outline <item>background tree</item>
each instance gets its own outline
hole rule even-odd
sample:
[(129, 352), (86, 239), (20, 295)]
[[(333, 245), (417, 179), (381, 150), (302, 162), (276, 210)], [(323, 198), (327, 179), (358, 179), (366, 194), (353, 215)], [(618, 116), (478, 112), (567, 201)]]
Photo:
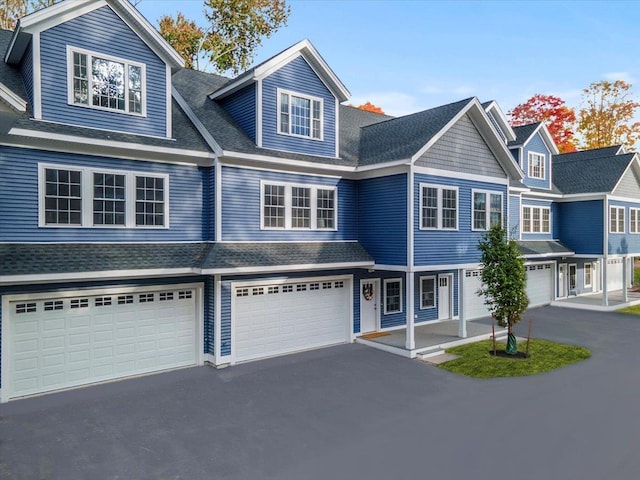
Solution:
[(548, 95), (536, 94), (525, 102), (514, 107), (508, 114), (511, 118), (510, 122), (512, 126), (519, 126), (539, 122), (545, 122), (553, 139), (561, 153), (572, 152), (576, 150), (576, 146), (573, 129), (576, 121), (576, 117), (574, 109), (567, 106), (565, 101), (561, 98), (553, 95)]
[(34, 11), (57, 3), (60, 0), (2, 0), (2, 6), (0, 6), (0, 29), (13, 30), (18, 19)]
[(529, 302), (526, 293), (526, 273), (523, 259), (514, 240), (508, 239), (501, 225), (497, 224), (491, 228), (479, 243), (478, 247), (481, 252), (481, 262), (483, 266), (481, 277), (483, 285), (477, 294), (484, 296), (486, 305), (490, 313), (500, 326), (508, 328), (508, 339), (506, 352), (510, 354), (517, 354), (517, 348), (516, 338), (513, 332), (513, 326), (521, 320)]
[(384, 114), (384, 111), (379, 107), (373, 104), (369, 101), (367, 101), (367, 102), (363, 104), (358, 106), (357, 108), (363, 110), (368, 111), (373, 113)]
[(198, 69), (198, 56), (205, 34), (204, 30), (196, 25), (194, 21), (187, 20), (182, 13), (178, 13), (175, 18), (165, 14), (159, 21), (159, 25), (160, 33), (185, 61), (185, 68)]
[(578, 131), (583, 139), (583, 146), (587, 149), (604, 147), (622, 144), (631, 149), (640, 138), (640, 122), (631, 123), (636, 110), (640, 107), (639, 103), (632, 98), (631, 85), (621, 80), (614, 81), (616, 82), (602, 81), (591, 83), (589, 87), (583, 90), (583, 104), (579, 114)]

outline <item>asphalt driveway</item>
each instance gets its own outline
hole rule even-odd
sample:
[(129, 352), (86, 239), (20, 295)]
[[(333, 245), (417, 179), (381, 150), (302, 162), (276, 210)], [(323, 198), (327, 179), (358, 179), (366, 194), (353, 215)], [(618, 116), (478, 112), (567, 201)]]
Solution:
[(199, 367), (14, 402), (0, 406), (0, 479), (407, 479), (411, 478), (492, 479), (503, 477), (522, 479), (637, 479), (640, 471), (640, 317), (545, 307), (530, 311), (535, 336), (587, 346), (592, 350), (592, 359), (545, 375), (511, 379), (479, 380), (464, 378), (425, 364), (358, 345), (346, 345), (223, 369)]

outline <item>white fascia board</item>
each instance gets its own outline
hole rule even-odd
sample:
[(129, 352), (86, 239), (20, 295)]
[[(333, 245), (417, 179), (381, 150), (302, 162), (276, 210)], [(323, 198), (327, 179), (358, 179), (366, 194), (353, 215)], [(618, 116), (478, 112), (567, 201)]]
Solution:
[(419, 265), (415, 266), (412, 270), (414, 273), (418, 273), (444, 271), (448, 271), (462, 269), (474, 270), (483, 268), (481, 263), (467, 263), (465, 264), (457, 264), (435, 265)]
[(485, 110), (487, 112), (491, 112), (494, 117), (507, 137), (507, 141), (515, 141), (517, 138), (513, 129), (509, 123), (506, 116), (495, 100), (490, 102), (490, 103)]
[(505, 178), (493, 177), (463, 172), (456, 172), (447, 170), (443, 170), (429, 167), (425, 167), (415, 166), (414, 169), (415, 173), (448, 178), (454, 178), (475, 181), (505, 185), (509, 185), (509, 179)]
[(223, 151), (218, 142), (217, 142), (195, 114), (184, 99), (176, 89), (173, 86), (171, 90), (173, 97), (203, 138), (205, 140), (216, 156), (222, 155)]
[(511, 192), (520, 192), (518, 193), (529, 192), (530, 190), (530, 188), (526, 187), (519, 187), (509, 186), (509, 192), (511, 195)]
[[(541, 124), (536, 131), (541, 133), (543, 140), (547, 147), (550, 151), (552, 155), (556, 155), (560, 154), (560, 153), (545, 123), (541, 121)], [(531, 135), (525, 144), (534, 136)]]
[(327, 270), (334, 269), (359, 268), (374, 268), (374, 261), (366, 262), (354, 262), (317, 264), (284, 265), (265, 267), (242, 267), (220, 268), (206, 268), (202, 269), (202, 275), (235, 275), (263, 273), (271, 273), (295, 271)]
[[(521, 256), (526, 259), (540, 259), (557, 257), (561, 257), (574, 256), (576, 252), (557, 252), (555, 253), (539, 254), (525, 255)], [(525, 265), (536, 264), (551, 263), (555, 262), (525, 262)]]
[(36, 30), (36, 26), (41, 31), (47, 29), (64, 22), (71, 20), (108, 4), (105, 0), (77, 0), (73, 1), (63, 1), (25, 16), (20, 19), (20, 27), (28, 33)]
[(0, 276), (0, 285), (32, 284), (41, 283), (52, 283), (64, 281), (78, 281), (101, 280), (107, 279), (111, 280), (120, 279), (148, 277), (176, 276), (181, 275), (200, 275), (199, 269), (193, 268), (177, 268), (175, 269), (155, 269), (133, 270), (119, 270), (107, 271), (85, 272), (42, 274), (22, 275), (6, 275)]
[(325, 164), (291, 159), (286, 158), (272, 157), (264, 155), (243, 153), (224, 150), (221, 156), (220, 155), (221, 160), (232, 159), (253, 161), (257, 163), (268, 163), (293, 166), (304, 168), (323, 170), (330, 170), (344, 172), (355, 172), (355, 167), (349, 166)]
[(26, 112), (27, 102), (18, 95), (16, 94), (2, 83), (0, 81), (0, 98), (4, 101), (10, 106), (16, 110), (22, 112)]
[(404, 159), (368, 165), (356, 166), (355, 171), (359, 173), (390, 168), (398, 166), (410, 166), (412, 163), (412, 159), (408, 158)]
[(638, 159), (639, 158), (638, 154), (635, 154), (623, 172), (620, 176), (613, 189), (612, 188), (612, 193), (615, 193), (620, 184), (627, 173), (634, 165), (636, 168), (636, 172), (640, 171), (640, 167)]
[(595, 193), (579, 194), (566, 194), (561, 196), (557, 201), (560, 202), (576, 201), (599, 200), (603, 200), (607, 198), (608, 192), (593, 192)]
[(563, 198), (563, 194), (556, 194), (544, 192), (528, 191), (527, 191), (523, 194), (523, 198), (528, 197), (537, 197), (543, 199), (559, 199)]

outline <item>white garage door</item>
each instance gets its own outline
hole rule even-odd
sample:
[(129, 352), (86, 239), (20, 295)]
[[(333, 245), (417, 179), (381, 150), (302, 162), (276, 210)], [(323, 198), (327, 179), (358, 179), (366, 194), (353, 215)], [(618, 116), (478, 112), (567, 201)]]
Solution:
[(526, 289), (529, 300), (529, 307), (531, 307), (548, 304), (553, 300), (553, 280), (551, 264), (542, 264), (538, 265), (531, 265), (527, 266), (527, 285)]
[(345, 279), (323, 279), (315, 281), (304, 281), (235, 287), (233, 317), (234, 321), (233, 346), (235, 361), (245, 361), (299, 351), (306, 349), (347, 342), (349, 337), (351, 298), (350, 281)]
[(478, 296), (476, 292), (482, 287), (481, 274), (481, 270), (473, 270), (465, 272), (463, 301), (464, 307), (464, 315), (466, 320), (471, 320), (477, 318), (485, 317), (490, 315), (488, 310), (484, 303), (484, 296)]
[(619, 258), (609, 259), (607, 262), (607, 279), (608, 291), (622, 290), (623, 286), (623, 259)]
[(13, 301), (9, 303), (8, 353), (4, 357), (3, 368), (9, 371), (8, 375), (3, 371), (3, 391), (5, 399), (66, 388), (133, 375), (196, 364), (197, 360), (197, 339), (195, 289), (163, 290), (150, 290), (113, 294), (90, 295), (79, 293), (75, 296), (53, 297)]

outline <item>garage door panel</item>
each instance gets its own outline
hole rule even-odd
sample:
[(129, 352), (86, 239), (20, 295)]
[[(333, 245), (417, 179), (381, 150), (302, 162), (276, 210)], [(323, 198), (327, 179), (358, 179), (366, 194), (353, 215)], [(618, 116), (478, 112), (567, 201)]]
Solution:
[[(195, 297), (191, 290), (180, 291), (182, 296), (178, 300), (178, 290), (168, 292), (151, 292), (113, 296), (93, 296), (86, 294), (78, 298), (47, 299), (25, 302), (10, 302), (9, 351), (11, 355), (9, 393), (10, 398), (80, 385), (169, 368), (195, 364), (197, 360), (197, 338)], [(159, 293), (163, 294), (164, 301), (158, 303)]]
[(548, 304), (553, 300), (553, 269), (551, 264), (541, 264), (537, 265), (531, 265), (527, 266), (527, 283), (526, 290), (529, 301), (529, 307), (538, 306)]
[(477, 291), (482, 287), (481, 274), (481, 270), (473, 270), (465, 272), (464, 285), (464, 294), (463, 298), (464, 306), (464, 315), (467, 320), (471, 320), (488, 316), (490, 315), (488, 309), (484, 303), (484, 297), (477, 295)]

